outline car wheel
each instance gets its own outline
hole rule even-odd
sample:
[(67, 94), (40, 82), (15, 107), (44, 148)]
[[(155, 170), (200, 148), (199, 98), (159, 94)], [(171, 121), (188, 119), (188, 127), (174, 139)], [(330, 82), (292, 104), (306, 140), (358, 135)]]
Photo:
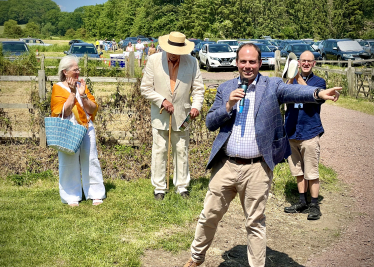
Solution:
[(199, 60), (199, 65), (200, 69), (203, 68), (203, 62), (202, 64), (201, 60)]
[(322, 60), (326, 61), (327, 59), (326, 55), (322, 55)]
[(212, 71), (212, 69), (210, 65), (208, 60), (207, 59), (206, 65), (206, 69), (208, 72)]

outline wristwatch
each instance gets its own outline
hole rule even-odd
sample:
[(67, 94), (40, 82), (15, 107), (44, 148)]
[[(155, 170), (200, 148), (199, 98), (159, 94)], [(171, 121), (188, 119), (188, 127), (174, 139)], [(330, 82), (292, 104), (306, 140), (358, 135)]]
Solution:
[(84, 94), (79, 96), (83, 99), (87, 99), (88, 98), (86, 94)]
[(315, 93), (315, 97), (317, 100), (321, 100), (321, 98), (319, 96), (320, 91), (323, 91), (325, 89), (319, 88), (317, 89), (316, 89)]

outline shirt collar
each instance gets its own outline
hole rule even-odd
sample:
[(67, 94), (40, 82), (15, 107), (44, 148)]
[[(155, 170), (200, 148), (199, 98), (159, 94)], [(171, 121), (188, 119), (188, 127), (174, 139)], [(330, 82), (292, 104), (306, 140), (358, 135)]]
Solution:
[[(254, 87), (257, 83), (259, 78), (259, 74), (257, 74), (256, 78), (254, 80), (250, 85), (254, 85)], [(242, 84), (240, 76), (238, 78), (238, 85), (241, 85)]]

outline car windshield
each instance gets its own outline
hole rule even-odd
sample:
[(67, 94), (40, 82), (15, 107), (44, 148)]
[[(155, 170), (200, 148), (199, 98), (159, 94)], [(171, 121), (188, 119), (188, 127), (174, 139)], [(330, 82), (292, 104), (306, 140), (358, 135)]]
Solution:
[(95, 47), (91, 46), (74, 46), (72, 49), (72, 53), (75, 54), (97, 54)]
[(292, 47), (292, 51), (295, 52), (303, 52), (309, 50), (307, 51), (311, 51), (314, 52), (315, 50), (309, 45), (305, 45), (299, 44), (301, 45), (293, 45)]
[(258, 41), (267, 45), (272, 45), (270, 41), (266, 40), (260, 40)]
[(233, 51), (230, 46), (222, 45), (212, 45), (214, 46), (209, 46), (208, 50), (209, 50), (210, 53), (218, 53), (233, 52)]
[(341, 51), (347, 51), (345, 52), (352, 51), (362, 51), (362, 48), (360, 44), (356, 41), (340, 41), (342, 42), (337, 42), (337, 44)]
[(263, 45), (258, 45), (259, 48), (261, 52), (271, 52), (271, 50), (267, 47), (269, 46)]
[(193, 39), (192, 40), (188, 40), (195, 43), (195, 45), (199, 44), (201, 41), (202, 40)]
[(236, 41), (220, 41), (220, 43), (229, 44), (227, 45), (233, 46), (237, 46), (238, 44), (238, 42)]
[(6, 52), (27, 52), (27, 47), (26, 49), (25, 44), (19, 43), (3, 43), (3, 51)]

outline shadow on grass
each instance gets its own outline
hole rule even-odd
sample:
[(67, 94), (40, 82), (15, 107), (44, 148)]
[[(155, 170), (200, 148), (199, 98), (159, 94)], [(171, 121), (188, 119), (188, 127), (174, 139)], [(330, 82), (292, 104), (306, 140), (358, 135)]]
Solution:
[[(296, 178), (295, 177), (295, 181), (288, 181), (286, 182), (284, 192), (286, 197), (286, 201), (290, 203), (291, 204), (295, 203), (299, 201), (299, 194), (297, 186)], [(307, 195), (307, 202), (310, 203), (311, 201), (311, 197), (309, 189), (308, 188)], [(323, 200), (325, 198), (320, 194), (319, 193), (318, 200), (319, 202)]]
[(104, 181), (105, 191), (108, 192), (112, 190), (116, 189), (116, 186), (113, 182), (109, 181)]
[[(247, 256), (247, 245), (239, 245), (225, 252), (222, 257), (225, 261), (220, 264), (219, 267), (249, 267)], [(271, 248), (267, 247), (266, 252), (266, 261), (265, 266), (270, 267), (304, 267), (296, 262), (285, 253), (270, 249)]]

